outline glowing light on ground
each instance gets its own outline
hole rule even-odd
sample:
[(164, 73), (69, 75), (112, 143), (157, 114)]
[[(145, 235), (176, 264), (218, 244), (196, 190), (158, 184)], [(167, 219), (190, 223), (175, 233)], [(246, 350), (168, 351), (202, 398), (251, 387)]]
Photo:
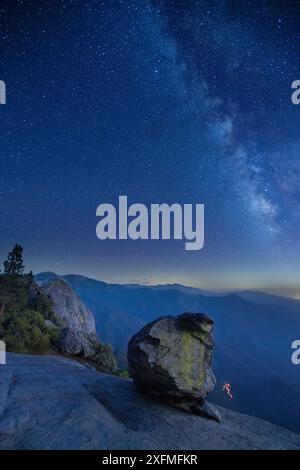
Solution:
[(233, 399), (233, 393), (232, 395), (231, 385), (230, 383), (225, 381), (224, 386), (223, 384), (222, 390), (231, 398), (229, 399)]

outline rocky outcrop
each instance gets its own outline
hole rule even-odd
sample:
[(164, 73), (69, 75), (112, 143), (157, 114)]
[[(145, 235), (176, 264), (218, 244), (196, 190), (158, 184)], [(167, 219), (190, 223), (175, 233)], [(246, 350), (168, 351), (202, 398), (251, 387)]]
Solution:
[(95, 348), (98, 343), (94, 318), (91, 312), (87, 309), (67, 282), (60, 278), (57, 278), (47, 284), (43, 285), (43, 289), (52, 301), (54, 313), (61, 323), (61, 333), (57, 342), (57, 346), (59, 351), (65, 354), (78, 355), (86, 357), (92, 357), (95, 353)]
[(216, 409), (205, 403), (205, 396), (215, 387), (215, 378), (211, 368), (213, 345), (213, 321), (207, 316), (203, 314), (195, 314), (185, 313), (176, 317), (162, 317), (141, 329), (129, 342), (128, 351), (129, 372), (139, 390), (145, 393), (156, 396), (173, 403), (195, 413), (220, 421), (220, 416)]
[(0, 449), (38, 449), (49, 450), (62, 449), (103, 450), (126, 449), (130, 450), (143, 449), (197, 450), (208, 449), (300, 449), (300, 437), (282, 428), (252, 417), (218, 407), (222, 414), (223, 425), (185, 412), (137, 393), (132, 381), (97, 372), (68, 358), (49, 356), (36, 356), (8, 354), (7, 365), (0, 365)]

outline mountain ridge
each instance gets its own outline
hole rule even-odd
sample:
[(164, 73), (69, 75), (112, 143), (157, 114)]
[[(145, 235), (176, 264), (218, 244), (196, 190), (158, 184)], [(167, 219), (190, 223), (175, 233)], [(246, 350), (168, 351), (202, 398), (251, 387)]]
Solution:
[(61, 278), (80, 279), (104, 286), (115, 286), (136, 289), (146, 288), (152, 290), (178, 290), (191, 295), (202, 295), (214, 297), (224, 297), (232, 295), (237, 295), (243, 298), (257, 301), (259, 300), (272, 301), (283, 301), (288, 300), (293, 302), (300, 307), (300, 299), (288, 296), (283, 296), (278, 294), (270, 293), (266, 291), (261, 291), (254, 289), (245, 289), (241, 290), (231, 289), (225, 291), (219, 290), (213, 291), (190, 286), (178, 283), (154, 284), (145, 284), (136, 282), (130, 283), (112, 283), (79, 274), (58, 274), (52, 271), (45, 271), (35, 274), (35, 280), (59, 277)]

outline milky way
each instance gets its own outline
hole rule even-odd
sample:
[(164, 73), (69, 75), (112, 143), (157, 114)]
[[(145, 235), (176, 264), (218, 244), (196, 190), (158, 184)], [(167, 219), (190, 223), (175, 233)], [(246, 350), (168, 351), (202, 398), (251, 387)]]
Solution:
[[(299, 127), (300, 107), (291, 103), (291, 83), (300, 77), (300, 13), (299, 2), (239, 1), (93, 1), (56, 0), (40, 2), (35, 8), (28, 2), (1, 1), (0, 14), (1, 37), (0, 62), (0, 79), (6, 82), (8, 103), (0, 108), (1, 125), (0, 200), (1, 255), (2, 259), (13, 243), (22, 242), (28, 269), (75, 272), (110, 281), (180, 282), (212, 289), (259, 288), (300, 295), (299, 247), (300, 151)], [(198, 253), (185, 253), (180, 241), (98, 241), (95, 232), (95, 208), (102, 202), (115, 203), (121, 194), (127, 195), (130, 203), (205, 203), (205, 247)]]

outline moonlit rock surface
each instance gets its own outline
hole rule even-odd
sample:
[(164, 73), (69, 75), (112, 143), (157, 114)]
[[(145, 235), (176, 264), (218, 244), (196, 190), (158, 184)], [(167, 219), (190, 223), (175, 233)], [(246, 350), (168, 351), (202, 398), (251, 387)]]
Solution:
[(75, 292), (66, 281), (61, 278), (57, 278), (42, 286), (42, 287), (52, 301), (55, 314), (60, 320), (63, 327), (58, 342), (58, 349), (63, 353), (71, 355), (79, 355), (87, 357), (92, 356), (95, 352), (95, 345), (98, 341), (97, 336), (94, 317), (90, 311), (82, 302)]
[(223, 424), (194, 415), (139, 394), (136, 390), (132, 381), (97, 372), (70, 359), (52, 356), (31, 356), (8, 354), (6, 366), (0, 366), (0, 449), (159, 449), (293, 449), (300, 448), (300, 437), (288, 431), (258, 419), (218, 407), (222, 414)]

